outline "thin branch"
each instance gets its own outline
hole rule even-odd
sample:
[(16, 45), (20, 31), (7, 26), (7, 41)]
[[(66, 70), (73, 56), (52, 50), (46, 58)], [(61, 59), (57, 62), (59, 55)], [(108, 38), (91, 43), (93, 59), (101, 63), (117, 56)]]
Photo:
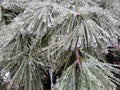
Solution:
[(79, 37), (78, 37), (76, 42), (75, 49), (76, 60), (75, 63), (79, 65), (80, 65), (81, 62), (80, 57), (79, 50), (77, 46), (78, 41)]

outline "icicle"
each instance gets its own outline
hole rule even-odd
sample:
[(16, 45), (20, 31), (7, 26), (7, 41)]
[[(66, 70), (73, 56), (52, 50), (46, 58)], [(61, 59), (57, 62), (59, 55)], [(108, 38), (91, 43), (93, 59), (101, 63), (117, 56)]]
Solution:
[(0, 6), (0, 21), (2, 21), (2, 8)]
[(53, 90), (53, 85), (54, 87), (53, 80), (53, 69), (49, 69), (50, 78), (51, 82), (51, 90)]

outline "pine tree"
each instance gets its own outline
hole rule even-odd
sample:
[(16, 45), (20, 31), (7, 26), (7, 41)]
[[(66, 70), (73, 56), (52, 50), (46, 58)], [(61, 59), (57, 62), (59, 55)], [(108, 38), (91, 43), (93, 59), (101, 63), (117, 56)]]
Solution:
[(104, 57), (101, 51), (106, 52), (108, 46), (116, 46), (117, 43), (116, 38), (118, 38), (120, 34), (120, 1), (118, 0), (57, 0), (2, 0), (0, 6), (1, 4), (0, 11), (0, 70), (1, 74), (0, 85), (1, 85), (0, 89), (4, 90), (3, 87), (8, 90), (69, 90), (117, 90), (117, 88), (120, 84), (120, 79), (116, 77), (116, 73), (118, 75), (120, 74), (119, 65), (115, 64), (110, 64), (106, 62)]

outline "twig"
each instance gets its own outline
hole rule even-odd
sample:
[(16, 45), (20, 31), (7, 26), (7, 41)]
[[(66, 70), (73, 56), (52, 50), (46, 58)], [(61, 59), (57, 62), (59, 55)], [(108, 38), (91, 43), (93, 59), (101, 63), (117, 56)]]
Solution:
[(76, 59), (75, 63), (80, 65), (81, 61), (80, 62), (80, 57), (79, 50), (77, 46), (78, 40), (80, 38), (77, 38), (77, 41), (75, 47), (75, 51)]

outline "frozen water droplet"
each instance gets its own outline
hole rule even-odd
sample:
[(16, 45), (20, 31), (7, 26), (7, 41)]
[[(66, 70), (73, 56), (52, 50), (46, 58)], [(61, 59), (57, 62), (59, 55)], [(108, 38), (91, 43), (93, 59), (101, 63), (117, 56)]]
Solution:
[(3, 78), (4, 80), (4, 82), (10, 82), (11, 78), (10, 80), (10, 72), (7, 72)]

